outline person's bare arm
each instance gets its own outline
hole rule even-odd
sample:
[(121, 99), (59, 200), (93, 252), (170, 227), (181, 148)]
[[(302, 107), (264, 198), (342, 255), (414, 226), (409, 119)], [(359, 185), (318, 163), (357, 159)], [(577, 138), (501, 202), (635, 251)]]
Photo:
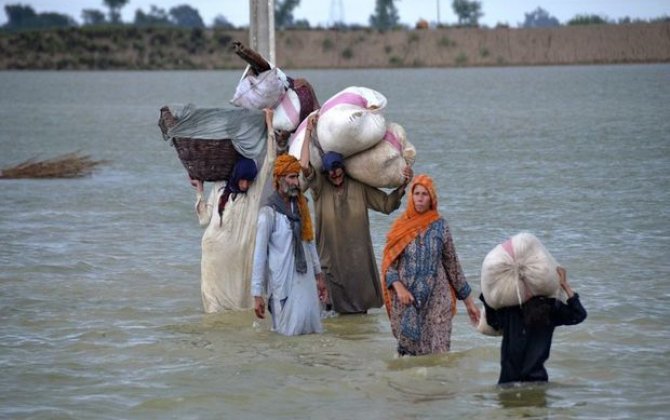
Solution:
[(255, 296), (254, 299), (254, 307), (255, 315), (260, 319), (264, 319), (265, 317), (265, 302), (262, 296)]
[(395, 281), (391, 286), (395, 292), (401, 304), (405, 306), (408, 306), (414, 303), (415, 300), (414, 297), (400, 281)]
[(556, 271), (557, 271), (559, 278), (559, 283), (568, 296), (568, 298), (572, 298), (573, 297), (575, 293), (574, 291), (568, 282), (567, 278), (567, 274), (566, 270), (562, 267), (557, 267)]
[(471, 293), (467, 298), (463, 301), (466, 307), (471, 322), (474, 326), (478, 326), (480, 316), (481, 316), (479, 309), (474, 302), (472, 295)]

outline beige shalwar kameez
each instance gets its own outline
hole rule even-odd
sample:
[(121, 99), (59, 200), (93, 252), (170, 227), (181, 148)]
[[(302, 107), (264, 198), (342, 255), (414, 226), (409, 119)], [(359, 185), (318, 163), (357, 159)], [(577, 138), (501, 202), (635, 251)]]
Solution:
[(204, 201), (202, 194), (198, 194), (195, 208), (201, 226), (207, 226), (202, 239), (201, 282), (202, 299), (204, 311), (210, 313), (226, 310), (247, 310), (253, 308), (253, 299), (251, 293), (251, 279), (254, 247), (258, 214), (266, 182), (269, 180), (276, 155), (275, 148), (274, 133), (270, 129), (267, 149), (257, 177), (245, 194), (239, 194), (234, 198), (229, 198), (222, 215), (217, 214), (218, 204), (225, 182), (215, 183), (207, 201)]
[(388, 194), (381, 190), (361, 183), (345, 175), (344, 185), (339, 191), (325, 176), (312, 168), (312, 172), (306, 181), (312, 192), (314, 203), (317, 248), (321, 262), (322, 270), (325, 274), (330, 298), (335, 311), (341, 313), (359, 313), (384, 305), (378, 270), (370, 233), (368, 208), (388, 215), (399, 207), (405, 189), (401, 187)]

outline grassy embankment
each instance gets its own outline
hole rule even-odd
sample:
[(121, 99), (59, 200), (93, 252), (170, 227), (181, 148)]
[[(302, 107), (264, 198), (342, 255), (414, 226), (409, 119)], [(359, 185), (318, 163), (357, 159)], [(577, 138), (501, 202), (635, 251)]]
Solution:
[[(546, 29), (509, 29), (450, 28), (394, 31), (382, 33), (370, 29), (345, 31), (325, 30), (289, 30), (277, 32), (276, 41), (277, 64), (284, 68), (360, 68), (502, 66), (670, 62), (670, 23), (572, 26)], [(0, 69), (141, 70), (194, 69), (240, 69), (245, 65), (233, 52), (229, 45), (236, 39), (248, 45), (248, 31), (234, 30), (116, 27), (102, 27), (7, 33), (0, 33)]]

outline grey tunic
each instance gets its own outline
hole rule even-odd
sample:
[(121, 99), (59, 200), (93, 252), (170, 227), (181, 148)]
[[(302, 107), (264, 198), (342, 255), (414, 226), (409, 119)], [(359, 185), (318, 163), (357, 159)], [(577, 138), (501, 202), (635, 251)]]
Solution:
[(389, 214), (400, 206), (405, 188), (399, 188), (388, 194), (383, 191), (359, 182), (345, 175), (344, 187), (339, 193), (323, 174), (313, 170), (311, 175), (307, 180), (307, 186), (311, 189), (314, 200), (316, 239), (322, 270), (325, 274), (329, 294), (334, 310), (340, 313), (353, 313), (364, 312), (371, 308), (377, 308), (383, 306), (383, 296), (370, 233), (368, 208), (384, 213)]

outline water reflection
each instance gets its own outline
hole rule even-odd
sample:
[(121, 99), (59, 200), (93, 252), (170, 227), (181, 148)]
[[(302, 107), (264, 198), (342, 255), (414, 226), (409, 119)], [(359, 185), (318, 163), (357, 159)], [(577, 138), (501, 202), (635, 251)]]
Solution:
[(547, 396), (548, 384), (513, 384), (498, 387), (497, 397), (500, 405), (503, 408), (535, 407), (544, 408), (548, 407), (547, 400)]

